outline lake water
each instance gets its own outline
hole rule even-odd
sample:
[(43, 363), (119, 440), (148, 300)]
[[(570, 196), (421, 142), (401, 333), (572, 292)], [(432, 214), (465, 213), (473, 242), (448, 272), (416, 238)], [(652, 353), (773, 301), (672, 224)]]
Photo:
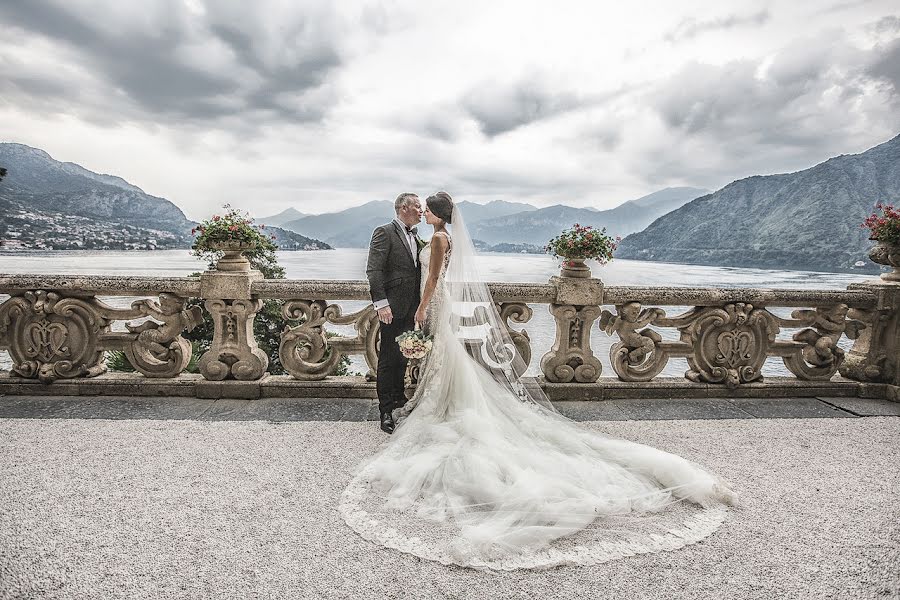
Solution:
[[(624, 260), (615, 260), (602, 268), (592, 263), (592, 272), (608, 285), (715, 287), (744, 287), (782, 289), (845, 289), (848, 284), (872, 278), (866, 275), (685, 265)], [(131, 275), (156, 276), (187, 276), (206, 267), (185, 249), (148, 252), (106, 251), (59, 251), (0, 254), (0, 273)], [(365, 279), (366, 249), (337, 249), (332, 251), (278, 252), (278, 259), (291, 279), (329, 279), (358, 280)], [(559, 262), (548, 255), (485, 253), (479, 256), (481, 272), (485, 280), (495, 281), (544, 283), (559, 271)], [(527, 330), (532, 340), (532, 360), (529, 370), (530, 374), (538, 374), (540, 358), (552, 346), (555, 325), (546, 305), (531, 305), (534, 312), (531, 322), (515, 328)], [(618, 339), (607, 336), (595, 324), (591, 337), (593, 350), (603, 363), (603, 377), (615, 377), (609, 362), (609, 348)], [(687, 367), (686, 359), (671, 359), (661, 376), (682, 376)], [(769, 358), (764, 368), (763, 375), (789, 375), (780, 359)], [(128, 306), (135, 298), (103, 298), (114, 306)], [(340, 302), (346, 312), (358, 310), (364, 302)], [(9, 369), (10, 361), (7, 352), (0, 352), (0, 369)], [(363, 373), (366, 369), (362, 357), (354, 357), (353, 367)], [(677, 330), (661, 330), (665, 339), (678, 339)], [(668, 316), (679, 314), (685, 307), (665, 307)], [(790, 309), (772, 309), (779, 316), (789, 316)], [(784, 330), (779, 337), (788, 339), (791, 332)], [(844, 340), (842, 346), (849, 347), (849, 340)]]

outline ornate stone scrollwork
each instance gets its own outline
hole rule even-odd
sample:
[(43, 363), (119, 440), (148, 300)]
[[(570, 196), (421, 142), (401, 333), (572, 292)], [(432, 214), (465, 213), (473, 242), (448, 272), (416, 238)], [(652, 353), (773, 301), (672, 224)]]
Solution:
[(205, 306), (215, 322), (213, 340), (210, 348), (200, 359), (198, 365), (201, 374), (207, 379), (217, 381), (232, 377), (239, 380), (258, 380), (265, 374), (268, 363), (268, 356), (258, 346), (253, 333), (253, 321), (255, 316), (262, 307), (263, 301), (258, 299), (212, 299), (206, 301)]
[(185, 310), (185, 299), (175, 294), (161, 292), (158, 302), (151, 300), (140, 300), (132, 303), (132, 310), (162, 322), (146, 321), (137, 325), (125, 324), (126, 328), (133, 334), (131, 343), (124, 345), (124, 351), (129, 361), (136, 370), (149, 377), (175, 377), (186, 368), (191, 358), (192, 350), (191, 343), (180, 336), (182, 331), (190, 331), (202, 322), (202, 311), (198, 305)]
[(99, 375), (106, 370), (102, 350), (98, 346), (98, 334), (109, 329), (109, 320), (102, 316), (104, 305), (92, 297), (81, 298), (65, 297), (55, 292), (36, 290), (13, 296), (0, 306), (0, 339), (5, 339), (13, 362), (12, 373), (27, 378), (36, 378), (47, 384), (59, 378), (88, 377)]
[(776, 319), (764, 309), (756, 309), (749, 303), (730, 303), (721, 308), (707, 307), (699, 310), (695, 319), (682, 330), (682, 340), (691, 342), (694, 353), (687, 358), (690, 368), (684, 376), (692, 382), (723, 383), (730, 388), (762, 378), (761, 369), (765, 361), (769, 348), (774, 342), (779, 329)]
[(890, 384), (900, 387), (900, 284), (879, 283), (854, 284), (850, 286), (851, 290), (860, 289), (874, 292), (877, 296), (877, 305), (871, 309), (852, 309), (848, 315), (851, 319), (863, 321), (867, 326), (860, 332), (852, 348), (847, 354), (846, 358), (839, 370), (843, 376), (859, 381)]
[(507, 320), (511, 319), (518, 322), (527, 322), (531, 315), (530, 308), (521, 304), (495, 305), (502, 322), (503, 329), (491, 325), (495, 322), (490, 314), (491, 305), (487, 303), (467, 306), (462, 303), (457, 307), (465, 312), (453, 314), (451, 319), (456, 337), (467, 347), (467, 351), (481, 366), (490, 371), (521, 376), (527, 368), (526, 360), (530, 360), (530, 348), (527, 333), (512, 329)]
[(594, 305), (580, 306), (570, 305), (550, 304), (550, 311), (556, 321), (556, 338), (550, 351), (541, 358), (541, 369), (548, 382), (565, 383), (571, 382), (588, 383), (597, 381), (602, 371), (602, 364), (593, 354), (590, 344), (590, 329), (593, 323), (601, 314), (601, 307)]
[(665, 311), (658, 308), (642, 309), (640, 302), (630, 302), (616, 306), (616, 316), (606, 310), (602, 311), (599, 323), (600, 329), (610, 335), (617, 334), (620, 340), (610, 348), (610, 358), (614, 371), (622, 381), (649, 381), (664, 369), (668, 361), (669, 354), (659, 346), (663, 339), (659, 333), (648, 328), (636, 331), (652, 323), (658, 319), (665, 318)]
[(845, 335), (851, 339), (856, 339), (865, 326), (861, 321), (846, 319), (849, 311), (847, 304), (838, 304), (829, 308), (804, 309), (792, 311), (792, 318), (807, 327), (793, 335), (793, 340), (805, 344), (802, 348), (782, 358), (786, 367), (799, 378), (807, 380), (828, 380), (836, 373), (844, 359), (844, 352), (838, 345), (841, 336)]
[[(283, 366), (294, 378), (302, 380), (321, 380), (333, 372), (344, 354), (363, 353), (370, 369), (368, 377), (373, 377), (377, 369), (378, 336), (380, 329), (376, 311), (370, 304), (362, 310), (343, 316), (341, 307), (336, 304), (326, 305), (325, 301), (293, 300), (284, 303), (282, 312), (286, 319), (303, 321), (300, 325), (286, 328), (282, 335), (279, 351)], [(325, 323), (340, 325), (354, 325), (358, 335), (352, 338), (336, 337), (329, 338), (323, 327)]]
[[(530, 337), (527, 331), (523, 329), (517, 330), (511, 326), (510, 321), (520, 324), (528, 323), (533, 315), (533, 310), (524, 303), (518, 303), (509, 302), (505, 303), (498, 303), (497, 308), (501, 321), (506, 327), (509, 335), (523, 364), (526, 369), (530, 363), (532, 354)], [(521, 376), (522, 372), (517, 375)]]

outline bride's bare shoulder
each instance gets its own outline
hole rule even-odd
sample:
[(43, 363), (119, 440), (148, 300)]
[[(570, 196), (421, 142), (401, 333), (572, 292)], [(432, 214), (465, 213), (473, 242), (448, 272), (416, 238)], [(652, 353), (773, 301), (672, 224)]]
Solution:
[(449, 246), (450, 242), (450, 235), (446, 232), (435, 232), (432, 236), (432, 243), (436, 242), (440, 245), (445, 248)]

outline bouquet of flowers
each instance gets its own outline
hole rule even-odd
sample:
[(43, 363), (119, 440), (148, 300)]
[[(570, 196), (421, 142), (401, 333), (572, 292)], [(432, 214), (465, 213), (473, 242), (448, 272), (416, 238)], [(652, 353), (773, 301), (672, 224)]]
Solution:
[(886, 243), (895, 244), (900, 244), (900, 209), (895, 209), (893, 205), (884, 205), (879, 203), (874, 207), (881, 210), (882, 214), (875, 213), (866, 218), (862, 226), (870, 229), (870, 239)]
[(423, 331), (419, 329), (415, 329), (403, 333), (396, 338), (402, 353), (407, 359), (422, 359), (431, 351), (433, 344), (433, 337), (430, 335), (425, 335)]
[(606, 229), (595, 230), (592, 226), (583, 226), (577, 223), (572, 228), (564, 230), (560, 235), (552, 239), (545, 248), (546, 252), (565, 259), (592, 259), (597, 261), (602, 265), (612, 260), (614, 251), (617, 247), (621, 237), (614, 238), (606, 234)]

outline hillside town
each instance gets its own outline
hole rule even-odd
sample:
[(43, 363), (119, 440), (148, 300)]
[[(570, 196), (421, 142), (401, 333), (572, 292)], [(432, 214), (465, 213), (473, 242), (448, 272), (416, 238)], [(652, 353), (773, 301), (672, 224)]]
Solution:
[(167, 249), (188, 246), (188, 239), (167, 231), (135, 227), (127, 224), (105, 222), (85, 217), (29, 210), (18, 208), (0, 216), (0, 250), (63, 250), (84, 249), (107, 250), (148, 250)]

